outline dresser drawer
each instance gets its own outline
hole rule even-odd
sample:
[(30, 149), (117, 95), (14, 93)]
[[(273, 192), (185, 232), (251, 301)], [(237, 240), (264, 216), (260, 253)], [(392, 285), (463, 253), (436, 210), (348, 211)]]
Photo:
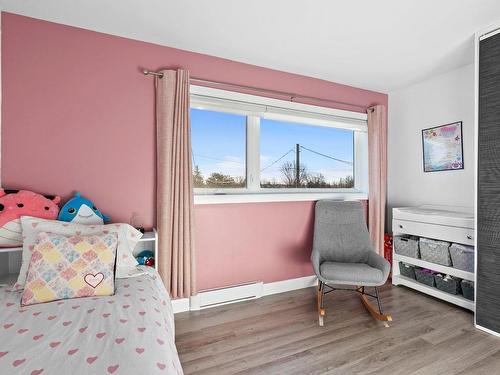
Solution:
[(393, 219), (393, 233), (398, 233), (407, 234), (453, 242), (469, 245), (474, 245), (474, 229), (456, 227), (410, 221)]

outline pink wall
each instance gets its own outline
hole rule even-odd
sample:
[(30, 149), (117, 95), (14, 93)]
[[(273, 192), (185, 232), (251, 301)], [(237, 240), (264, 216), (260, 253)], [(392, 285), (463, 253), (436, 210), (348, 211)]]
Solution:
[[(366, 106), (379, 103), (387, 105), (387, 95), (315, 79), (166, 47), (65, 26), (2, 12), (2, 186), (13, 188), (27, 188), (46, 193), (55, 193), (67, 198), (75, 189), (93, 199), (101, 210), (117, 221), (128, 222), (135, 211), (142, 226), (151, 227), (154, 223), (154, 82), (140, 73), (140, 68), (158, 69), (168, 67), (186, 67), (196, 77), (285, 91)], [(291, 203), (196, 206), (196, 239), (200, 289), (259, 279), (269, 281), (311, 274), (308, 263), (311, 226), (311, 203)], [(229, 266), (222, 270), (210, 265), (223, 263)], [(233, 261), (227, 264), (227, 254)]]

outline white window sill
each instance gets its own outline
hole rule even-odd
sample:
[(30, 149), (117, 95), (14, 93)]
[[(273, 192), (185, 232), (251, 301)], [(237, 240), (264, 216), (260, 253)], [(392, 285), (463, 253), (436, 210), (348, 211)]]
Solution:
[(194, 205), (220, 204), (245, 203), (278, 202), (309, 201), (315, 201), (324, 199), (347, 200), (367, 200), (368, 196), (367, 193), (361, 192), (354, 192), (315, 192), (293, 193), (239, 193), (217, 194), (195, 194), (194, 199)]

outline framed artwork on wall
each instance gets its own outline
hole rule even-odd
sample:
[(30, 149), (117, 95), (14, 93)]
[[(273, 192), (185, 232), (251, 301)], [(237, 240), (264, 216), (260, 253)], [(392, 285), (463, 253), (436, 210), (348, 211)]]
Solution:
[(457, 170), (464, 169), (463, 150), (462, 127), (462, 121), (452, 123), (422, 130), (423, 160), (423, 164), (424, 172), (431, 172), (451, 170)]

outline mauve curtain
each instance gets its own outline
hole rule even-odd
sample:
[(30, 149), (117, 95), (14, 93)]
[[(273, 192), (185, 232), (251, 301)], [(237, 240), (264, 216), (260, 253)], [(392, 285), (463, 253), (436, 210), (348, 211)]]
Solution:
[(382, 105), (377, 105), (367, 109), (368, 118), (368, 142), (369, 164), (369, 230), (371, 239), (376, 251), (383, 256), (384, 252), (385, 207), (386, 201), (387, 167), (387, 118), (386, 107)]
[(162, 71), (164, 77), (155, 79), (156, 85), (157, 173), (157, 218), (158, 240), (158, 269), (164, 283), (173, 298), (183, 298), (196, 294), (196, 289), (193, 234), (193, 190), (191, 156), (191, 137), (189, 117), (189, 71), (179, 69)]

